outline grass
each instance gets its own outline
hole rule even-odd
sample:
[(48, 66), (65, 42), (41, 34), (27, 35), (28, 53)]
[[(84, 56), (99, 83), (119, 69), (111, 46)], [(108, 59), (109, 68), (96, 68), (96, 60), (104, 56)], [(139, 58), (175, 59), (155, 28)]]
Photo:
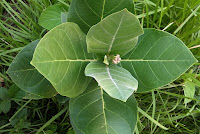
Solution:
[[(174, 82), (164, 87), (156, 89), (149, 93), (135, 94), (139, 108), (138, 116), (139, 118), (136, 133), (149, 134), (170, 134), (174, 133), (181, 134), (199, 134), (200, 128), (200, 86), (199, 63), (197, 63), (178, 79)], [(24, 46), (34, 40), (41, 38), (47, 31), (38, 25), (38, 18), (45, 8), (58, 2), (65, 3), (68, 5), (69, 1), (59, 0), (27, 0), (27, 2), (20, 0), (16, 1), (12, 0), (8, 2), (5, 0), (0, 0), (0, 66), (1, 70), (0, 74), (0, 78), (4, 80), (4, 85), (8, 90), (13, 83), (6, 74), (6, 70), (18, 52), (23, 49)], [(191, 50), (197, 59), (200, 60), (200, 51), (198, 45), (200, 45), (200, 0), (134, 0), (135, 12), (145, 28), (154, 28), (164, 30), (175, 35), (179, 38), (190, 48), (195, 47)], [(62, 101), (61, 97), (57, 96), (49, 99), (33, 100), (21, 100), (13, 99), (11, 110), (6, 114), (0, 114), (0, 133), (51, 133), (55, 131), (60, 134), (65, 133), (72, 129), (69, 121), (68, 112), (68, 101)], [(183, 90), (186, 79), (190, 79), (196, 86), (195, 98), (190, 98), (192, 101), (186, 105), (184, 103), (185, 96)]]

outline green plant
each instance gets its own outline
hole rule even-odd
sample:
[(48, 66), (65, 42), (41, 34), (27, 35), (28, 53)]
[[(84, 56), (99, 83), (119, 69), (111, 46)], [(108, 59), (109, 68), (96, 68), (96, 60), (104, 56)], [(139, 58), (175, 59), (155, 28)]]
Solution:
[[(85, 133), (94, 133), (98, 128), (107, 133), (114, 133), (114, 131), (125, 133), (133, 133), (137, 118), (137, 105), (136, 101), (132, 95), (133, 91), (137, 89), (137, 79), (139, 84), (138, 92), (148, 91), (165, 85), (173, 81), (189, 68), (196, 60), (191, 53), (179, 39), (168, 33), (152, 29), (145, 29), (143, 34), (137, 42), (137, 37), (143, 33), (138, 21), (135, 16), (126, 10), (109, 12), (106, 14), (106, 5), (111, 9), (113, 8), (108, 4), (104, 3), (103, 10), (105, 10), (100, 18), (96, 19), (92, 16), (83, 14), (84, 18), (92, 24), (85, 24), (83, 20), (77, 18), (75, 10), (79, 12), (84, 12), (88, 13), (86, 9), (76, 9), (75, 4), (82, 4), (87, 7), (86, 3), (74, 0), (70, 8), (68, 15), (68, 21), (73, 21), (79, 24), (80, 28), (75, 24), (70, 22), (59, 25), (44, 36), (37, 46), (31, 63), (37, 70), (35, 70), (29, 63), (32, 57), (27, 60), (27, 67), (23, 66), (16, 67), (20, 62), (13, 62), (8, 72), (14, 82), (16, 77), (21, 78), (15, 73), (21, 73), (21, 75), (37, 79), (38, 70), (42, 75), (52, 83), (59, 94), (71, 97), (77, 97), (70, 100), (70, 117), (75, 130)], [(20, 79), (18, 86), (22, 84), (28, 88), (21, 87), (27, 91), (42, 97), (41, 92), (31, 90), (26, 80), (25, 85)], [(100, 86), (100, 87), (88, 77), (84, 77), (84, 71), (87, 76), (94, 77)], [(39, 83), (45, 86), (40, 80), (33, 84), (29, 78), (31, 86), (35, 87)], [(122, 58), (118, 67), (111, 62), (118, 62), (120, 59), (118, 53)], [(125, 5), (129, 8), (131, 2), (129, 0)], [(87, 27), (96, 23), (100, 22), (90, 28)], [(118, 10), (125, 8), (123, 5)], [(87, 37), (81, 30), (87, 33)], [(32, 54), (35, 47), (31, 49)], [(40, 91), (40, 88), (35, 88)], [(90, 117), (87, 116), (90, 112)], [(83, 126), (89, 123), (88, 126)], [(105, 90), (109, 95), (104, 92)], [(111, 88), (107, 88), (111, 85)], [(45, 88), (43, 86), (41, 90)], [(89, 52), (94, 54), (86, 53)], [(124, 36), (131, 35), (127, 37)], [(32, 75), (36, 73), (37, 75)], [(101, 80), (106, 79), (106, 81)]]

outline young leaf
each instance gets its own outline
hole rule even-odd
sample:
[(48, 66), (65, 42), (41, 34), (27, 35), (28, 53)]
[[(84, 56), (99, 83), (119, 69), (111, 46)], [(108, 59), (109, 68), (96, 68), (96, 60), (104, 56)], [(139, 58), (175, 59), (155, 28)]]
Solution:
[(137, 43), (139, 35), (143, 34), (143, 30), (137, 17), (128, 11), (128, 10), (125, 9), (123, 10), (108, 16), (96, 25), (93, 26), (89, 31), (87, 35), (87, 44), (88, 52), (91, 53), (106, 55), (113, 54), (118, 54), (122, 56), (126, 54), (134, 48)]
[[(185, 96), (190, 98), (194, 98), (195, 92), (195, 84), (193, 82), (189, 81), (187, 81), (186, 83), (185, 81), (185, 86), (183, 87), (184, 93)], [(185, 98), (184, 101), (185, 105), (186, 104), (192, 101), (193, 100), (189, 99)]]
[(110, 96), (105, 93), (101, 88), (97, 86), (96, 82), (92, 82), (84, 93), (76, 98), (72, 99), (70, 99), (70, 118), (72, 123), (73, 121), (73, 126), (75, 126), (74, 130), (78, 133), (91, 134), (117, 134), (115, 133), (122, 134), (132, 134), (134, 130), (137, 120), (137, 103), (133, 95), (126, 101), (128, 102), (123, 102), (110, 97)]
[(50, 6), (44, 10), (39, 18), (39, 23), (38, 21), (39, 25), (40, 25), (45, 28), (49, 30), (50, 30), (58, 25), (62, 23), (63, 15), (64, 15), (63, 12), (66, 12), (68, 9), (69, 8), (64, 5), (58, 4)]
[(111, 14), (126, 8), (130, 11), (133, 11), (133, 1), (131, 0), (100, 0), (96, 1), (92, 0), (72, 0), (72, 2), (70, 5), (69, 11), (68, 14), (68, 20), (69, 22), (73, 22), (79, 25), (83, 32), (87, 34), (90, 28), (91, 27), (101, 21), (102, 19)]
[(93, 63), (88, 64), (85, 70), (85, 75), (88, 76), (93, 77), (104, 90), (106, 92), (112, 97), (123, 101), (125, 102), (133, 93), (133, 92), (137, 90), (138, 84), (137, 80), (126, 70), (121, 67), (118, 66), (113, 64), (108, 66), (102, 63), (95, 62), (91, 62)]
[(36, 67), (39, 72), (50, 81), (59, 93), (64, 96), (71, 97), (75, 97), (84, 92), (91, 79), (91, 78), (84, 76), (84, 70), (86, 66), (90, 61), (94, 61), (94, 54), (88, 54), (86, 48), (86, 36), (77, 25), (73, 23), (68, 22), (60, 25), (48, 32), (39, 43), (35, 51), (31, 64)]
[(48, 98), (53, 97), (57, 93), (49, 81), (42, 76), (30, 63), (30, 62), (32, 59), (34, 51), (39, 41), (40, 40), (36, 40), (29, 44), (16, 56), (14, 60), (11, 64), (7, 72), (15, 84), (20, 88), (26, 92), (37, 95), (43, 97)]
[(134, 77), (138, 80), (139, 86), (137, 91), (140, 92), (150, 91), (151, 90), (165, 85), (168, 84), (176, 79), (182, 74), (191, 66), (197, 61), (192, 54), (189, 49), (185, 46), (183, 42), (174, 36), (166, 32), (153, 29), (145, 29), (143, 35), (139, 37), (138, 43), (134, 49), (122, 58), (121, 62), (121, 66), (128, 70)]

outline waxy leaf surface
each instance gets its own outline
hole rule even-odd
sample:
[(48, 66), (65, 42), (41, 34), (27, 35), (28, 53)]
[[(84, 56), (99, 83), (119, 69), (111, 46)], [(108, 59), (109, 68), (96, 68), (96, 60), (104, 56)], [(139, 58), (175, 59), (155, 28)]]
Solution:
[(19, 87), (26, 92), (42, 97), (48, 98), (53, 97), (57, 93), (56, 91), (49, 81), (36, 70), (30, 63), (30, 62), (32, 59), (34, 51), (39, 41), (37, 40), (29, 44), (21, 51), (19, 53), (15, 58), (11, 64), (7, 72), (11, 78), (14, 83)]
[(55, 4), (57, 5), (53, 5), (48, 7), (44, 10), (39, 18), (39, 22), (38, 23), (43, 27), (49, 30), (50, 30), (55, 27), (62, 23), (63, 23), (64, 12), (66, 15), (66, 13), (68, 9), (69, 8), (64, 5), (60, 4)]
[(134, 97), (132, 96), (125, 102), (112, 98), (108, 95), (99, 87), (98, 87), (96, 82), (92, 82), (88, 87), (86, 91), (81, 95), (76, 98), (70, 99), (70, 109), (69, 107), (70, 113), (70, 118), (73, 125), (77, 134), (132, 134), (134, 130), (137, 120), (137, 103)]
[(143, 35), (139, 37), (138, 43), (134, 49), (126, 55), (122, 57), (121, 66), (126, 69), (138, 80), (138, 84), (139, 86), (137, 91), (142, 92), (149, 91), (156, 88), (161, 87), (165, 85), (170, 83), (176, 79), (182, 74), (197, 61), (192, 54), (189, 49), (185, 46), (183, 42), (176, 37), (166, 32), (153, 29), (145, 29)]
[(114, 64), (112, 64), (108, 66), (102, 63), (97, 62), (93, 62), (89, 64), (88, 64), (85, 70), (85, 75), (88, 76), (93, 77), (104, 90), (106, 92), (112, 97), (120, 100), (125, 101), (133, 94), (133, 92), (137, 90), (138, 84), (137, 80), (126, 70), (125, 69)]
[(124, 9), (124, 10), (118, 12), (111, 15), (110, 15), (97, 24), (92, 27), (89, 31), (87, 35), (87, 44), (88, 52), (91, 53), (106, 55), (114, 54), (118, 54), (122, 56), (126, 54), (134, 48), (137, 43), (139, 35), (143, 34), (143, 30), (137, 17), (128, 11), (129, 10)]
[(31, 64), (36, 67), (39, 72), (50, 81), (57, 91), (59, 93), (64, 96), (71, 97), (75, 97), (82, 93), (86, 88), (91, 79), (91, 78), (84, 76), (84, 70), (86, 66), (89, 62), (94, 60), (93, 54), (88, 54), (86, 48), (86, 36), (77, 25), (73, 23), (68, 22), (60, 25), (53, 29), (44, 36), (39, 43), (35, 51)]
[(131, 0), (72, 0), (72, 2), (70, 5), (69, 11), (68, 14), (68, 20), (69, 22), (73, 22), (79, 25), (83, 32), (87, 34), (90, 28), (91, 27), (101, 21), (102, 19), (111, 14), (126, 8), (130, 11), (133, 11), (133, 1)]

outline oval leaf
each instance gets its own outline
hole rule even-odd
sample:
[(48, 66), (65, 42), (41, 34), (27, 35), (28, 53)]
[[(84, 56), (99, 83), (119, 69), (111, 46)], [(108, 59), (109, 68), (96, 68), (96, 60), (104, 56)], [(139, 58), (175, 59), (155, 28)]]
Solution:
[(137, 80), (126, 70), (121, 67), (118, 66), (113, 64), (109, 66), (105, 65), (106, 64), (95, 62), (91, 62), (93, 63), (88, 64), (85, 70), (85, 75), (88, 76), (93, 77), (104, 90), (105, 91), (112, 97), (120, 100), (125, 101), (133, 94), (133, 92), (137, 90), (138, 84)]
[(3, 100), (0, 104), (0, 108), (1, 110), (0, 111), (3, 111), (4, 114), (8, 113), (10, 111), (11, 105), (11, 100)]
[(189, 50), (184, 44), (183, 42), (176, 37), (166, 32), (153, 29), (145, 29), (144, 35), (140, 36), (137, 46), (132, 51), (122, 58), (121, 62), (121, 66), (128, 70), (138, 81), (139, 85), (137, 92), (142, 92), (149, 91), (153, 89), (158, 88), (170, 83), (176, 79), (182, 74), (197, 61)]
[(58, 26), (47, 33), (39, 43), (35, 51), (31, 64), (36, 67), (39, 72), (47, 78), (61, 95), (71, 97), (75, 97), (82, 93), (86, 88), (91, 79), (84, 75), (84, 70), (86, 66), (89, 62), (94, 60), (93, 54), (88, 54), (86, 48), (86, 36), (80, 29), (77, 24), (72, 23), (68, 22)]
[(108, 95), (101, 89), (97, 86), (96, 82), (94, 82), (89, 85), (87, 90), (81, 95), (76, 98), (72, 99), (70, 99), (70, 109), (69, 107), (70, 113), (70, 118), (72, 123), (73, 121), (73, 126), (75, 126), (74, 130), (78, 133), (91, 134), (117, 134), (115, 133), (122, 134), (132, 134), (134, 130), (137, 120), (137, 103), (134, 97), (132, 96), (125, 102), (120, 101), (113, 98), (112, 98)]
[(53, 97), (57, 93), (56, 91), (48, 80), (46, 80), (30, 63), (30, 62), (32, 59), (34, 51), (39, 41), (40, 40), (37, 40), (27, 45), (15, 58), (11, 64), (7, 72), (15, 84), (20, 88), (26, 92), (37, 95), (43, 97), (48, 98)]
[(131, 0), (108, 0), (110, 1), (102, 0), (95, 1), (93, 0), (72, 0), (72, 2), (70, 5), (69, 11), (68, 14), (68, 21), (71, 22), (78, 24), (84, 33), (87, 33), (91, 27), (101, 21), (102, 19), (111, 14), (126, 8), (130, 11), (133, 11), (133, 1)]
[(129, 11), (125, 9), (121, 11), (113, 14), (107, 17), (96, 25), (93, 26), (89, 31), (87, 37), (87, 44), (88, 52), (91, 53), (106, 55), (114, 54), (118, 54), (121, 56), (125, 55), (127, 53), (133, 49), (137, 43), (139, 35), (143, 34), (143, 30), (141, 26), (140, 25), (139, 21), (136, 16), (129, 12)]
[(0, 98), (1, 100), (5, 100), (10, 99), (8, 95), (8, 90), (6, 88), (2, 87), (0, 87)]
[(39, 23), (38, 21), (39, 25), (40, 25), (45, 28), (49, 30), (50, 30), (58, 25), (62, 23), (63, 19), (62, 21), (63, 17), (63, 12), (66, 12), (68, 9), (69, 8), (64, 5), (58, 4), (56, 5), (54, 5), (50, 6), (44, 10), (39, 18)]
[[(188, 82), (187, 80), (184, 84), (185, 86), (183, 88), (185, 97), (194, 98), (195, 94), (195, 84), (192, 82), (188, 80)], [(193, 100), (185, 98), (184, 101), (184, 102), (187, 106), (187, 103), (191, 102)]]

